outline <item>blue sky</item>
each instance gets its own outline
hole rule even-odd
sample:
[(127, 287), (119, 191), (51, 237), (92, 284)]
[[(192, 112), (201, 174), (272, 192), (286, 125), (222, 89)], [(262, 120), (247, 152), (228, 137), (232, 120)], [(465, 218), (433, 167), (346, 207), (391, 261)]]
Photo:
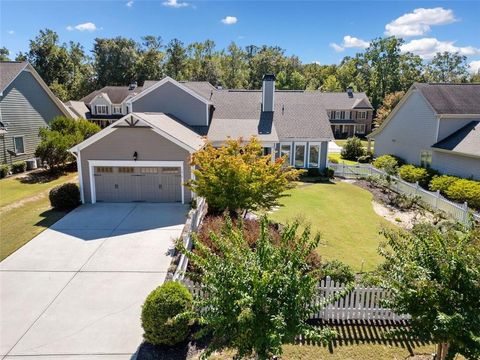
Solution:
[(166, 42), (175, 36), (186, 43), (211, 38), (221, 48), (234, 41), (243, 46), (251, 44), (261, 44), (278, 45), (287, 50), (287, 54), (296, 54), (305, 62), (318, 62), (324, 64), (337, 63), (346, 55), (351, 55), (365, 47), (372, 38), (390, 33), (406, 39), (405, 51), (410, 50), (428, 59), (438, 50), (458, 51), (468, 56), (468, 60), (475, 68), (480, 66), (480, 1), (248, 1), (206, 1), (172, 0), (146, 1), (137, 0), (109, 1), (16, 1), (1, 0), (0, 42), (14, 54), (28, 49), (28, 40), (35, 37), (40, 29), (48, 27), (56, 31), (60, 36), (61, 41), (79, 41), (90, 51), (94, 38), (99, 37), (127, 36), (138, 40), (145, 34), (160, 35)]

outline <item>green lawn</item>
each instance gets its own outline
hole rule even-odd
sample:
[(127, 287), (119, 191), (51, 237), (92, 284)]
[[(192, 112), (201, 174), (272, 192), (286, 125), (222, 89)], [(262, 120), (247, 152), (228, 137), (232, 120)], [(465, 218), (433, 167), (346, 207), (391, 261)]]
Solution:
[(322, 243), (318, 250), (321, 256), (327, 259), (338, 259), (352, 266), (355, 271), (362, 271), (362, 261), (364, 271), (372, 270), (381, 259), (377, 252), (378, 243), (383, 237), (378, 233), (382, 226), (393, 226), (375, 213), (371, 204), (372, 198), (371, 193), (354, 185), (343, 182), (338, 183), (304, 184), (290, 191), (291, 196), (283, 198), (281, 201), (284, 206), (271, 214), (271, 218), (282, 223), (286, 223), (298, 218), (311, 225), (312, 230), (320, 232), (322, 239)]
[[(338, 140), (334, 140), (337, 145), (341, 147), (343, 147), (347, 141), (347, 139), (336, 139)], [(366, 149), (368, 145), (368, 141), (366, 140), (361, 140), (362, 145), (363, 145)], [(371, 145), (373, 149), (374, 142), (372, 139), (371, 144)]]
[(329, 154), (328, 155), (328, 159), (331, 160), (335, 160), (339, 163), (344, 163), (347, 165), (354, 165), (359, 164), (355, 161), (347, 160), (346, 159), (342, 159), (340, 153), (331, 153)]
[(58, 175), (37, 174), (24, 179), (18, 178), (9, 178), (0, 180), (0, 233), (1, 237), (0, 246), (0, 260), (2, 260), (22, 246), (48, 227), (64, 216), (66, 212), (51, 209), (48, 197), (48, 191), (55, 186), (63, 183), (76, 181), (76, 173), (70, 173)]

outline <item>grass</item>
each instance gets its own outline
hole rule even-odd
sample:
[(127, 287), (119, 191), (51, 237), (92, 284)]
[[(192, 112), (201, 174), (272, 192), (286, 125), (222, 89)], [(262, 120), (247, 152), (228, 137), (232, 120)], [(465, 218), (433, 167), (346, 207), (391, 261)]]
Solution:
[(340, 153), (330, 153), (329, 155), (328, 153), (328, 158), (331, 162), (331, 160), (336, 160), (339, 164), (344, 163), (347, 165), (354, 165), (358, 164), (356, 161), (346, 160), (342, 158)]
[(343, 182), (338, 183), (304, 184), (289, 192), (291, 196), (281, 199), (282, 207), (271, 214), (271, 218), (282, 223), (287, 223), (297, 218), (311, 225), (312, 230), (321, 234), (322, 242), (318, 250), (320, 255), (327, 259), (338, 259), (353, 267), (355, 271), (370, 271), (381, 261), (381, 257), (377, 254), (377, 249), (382, 236), (378, 233), (382, 226), (391, 226), (388, 222), (374, 212), (371, 202), (373, 197), (371, 193), (354, 185)]
[[(342, 147), (346, 144), (347, 140), (348, 139), (336, 139), (338, 140), (334, 140), (337, 145), (341, 147)], [(368, 141), (366, 140), (361, 140), (363, 147), (367, 148), (368, 146)], [(373, 150), (374, 143), (373, 139), (371, 142), (371, 146)]]
[(48, 191), (52, 188), (63, 183), (76, 181), (76, 173), (52, 174), (43, 172), (39, 172), (23, 177), (7, 178), (0, 181), (0, 233), (1, 237), (0, 248), (0, 260), (4, 259), (29, 241), (34, 237), (57, 221), (66, 214), (66, 212), (53, 210), (50, 205), (48, 197)]

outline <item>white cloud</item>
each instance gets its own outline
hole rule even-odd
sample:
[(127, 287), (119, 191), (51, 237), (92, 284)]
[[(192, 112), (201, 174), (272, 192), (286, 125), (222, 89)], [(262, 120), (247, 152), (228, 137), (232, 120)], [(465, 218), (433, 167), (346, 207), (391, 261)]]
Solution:
[(73, 31), (73, 30), (93, 32), (97, 30), (99, 30), (98, 29), (94, 23), (90, 22), (86, 22), (86, 23), (79, 24), (75, 26), (72, 26), (70, 25), (65, 28), (69, 31)]
[(221, 19), (221, 21), (223, 24), (230, 25), (236, 24), (238, 20), (237, 17), (233, 16), (226, 16), (225, 18)]
[(470, 46), (462, 47), (456, 46), (453, 41), (441, 41), (435, 38), (423, 38), (419, 39), (416, 39), (402, 45), (400, 49), (404, 52), (411, 52), (421, 57), (426, 60), (430, 60), (435, 56), (437, 52), (445, 52), (445, 51), (454, 53), (457, 52), (461, 55), (469, 56), (473, 55), (480, 54), (480, 49)]
[(343, 41), (341, 45), (334, 43), (330, 43), (330, 47), (331, 47), (337, 52), (341, 52), (345, 50), (347, 48), (359, 48), (364, 49), (368, 47), (369, 46), (369, 42), (363, 40), (349, 35), (347, 35), (343, 37)]
[(475, 74), (480, 73), (480, 60), (476, 60), (478, 61), (473, 61), (468, 64), (469, 66), (469, 71), (471, 74)]
[(127, 2), (126, 5), (128, 7), (132, 7), (134, 3), (134, 2), (135, 1), (131, 0)]
[(427, 9), (423, 8), (414, 9), (412, 13), (407, 13), (394, 20), (385, 26), (385, 34), (390, 36), (405, 37), (423, 35), (431, 30), (431, 26), (448, 24), (457, 21), (452, 10), (440, 7)]
[(176, 8), (186, 7), (190, 5), (189, 4), (185, 2), (178, 2), (178, 0), (167, 0), (162, 3), (164, 6)]
[(15, 33), (14, 30), (10, 30), (6, 32), (10, 35), (13, 35)]

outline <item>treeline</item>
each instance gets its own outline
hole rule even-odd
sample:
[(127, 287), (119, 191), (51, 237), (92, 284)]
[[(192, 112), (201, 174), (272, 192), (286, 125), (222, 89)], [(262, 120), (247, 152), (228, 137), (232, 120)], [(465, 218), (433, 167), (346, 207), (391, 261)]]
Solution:
[[(91, 56), (79, 43), (61, 43), (57, 33), (48, 29), (40, 31), (39, 35), (29, 42), (29, 52), (17, 54), (16, 60), (28, 60), (61, 100), (79, 99), (94, 90), (107, 85), (127, 85), (135, 80), (140, 86), (146, 80), (160, 79), (166, 75), (179, 80), (208, 81), (214, 85), (230, 88), (258, 89), (261, 85), (262, 76), (266, 73), (276, 73), (278, 89), (303, 89), (329, 91), (344, 91), (347, 87), (366, 92), (375, 108), (381, 105), (386, 95), (406, 90), (415, 82), (457, 82), (480, 81), (480, 75), (469, 76), (466, 57), (453, 53), (439, 53), (429, 62), (425, 62), (417, 55), (401, 52), (402, 39), (391, 37), (373, 39), (368, 48), (352, 57), (347, 56), (337, 65), (303, 64), (297, 56), (287, 56), (284, 49), (277, 46), (255, 45), (241, 47), (233, 42), (225, 49), (217, 49), (213, 40), (186, 44), (175, 38), (165, 44), (161, 37), (145, 36), (141, 42), (122, 37), (95, 39)], [(2, 59), (8, 59), (8, 49), (2, 48), (0, 54)]]

